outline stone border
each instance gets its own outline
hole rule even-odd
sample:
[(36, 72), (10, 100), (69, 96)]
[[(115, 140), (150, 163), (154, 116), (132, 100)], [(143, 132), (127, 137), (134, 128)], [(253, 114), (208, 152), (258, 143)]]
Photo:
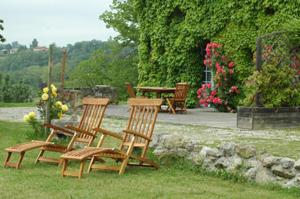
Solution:
[(277, 183), (285, 187), (300, 187), (300, 159), (296, 161), (296, 160), (286, 157), (280, 157), (264, 154), (259, 154), (254, 146), (248, 145), (240, 145), (232, 142), (228, 143), (223, 143), (215, 148), (201, 145), (199, 141), (186, 139), (180, 136), (167, 134), (160, 134), (155, 136), (151, 146), (154, 147), (154, 154), (160, 158), (167, 157), (182, 157), (192, 161), (196, 165), (200, 166), (210, 171), (225, 170), (229, 172), (238, 172), (250, 180), (260, 183)]

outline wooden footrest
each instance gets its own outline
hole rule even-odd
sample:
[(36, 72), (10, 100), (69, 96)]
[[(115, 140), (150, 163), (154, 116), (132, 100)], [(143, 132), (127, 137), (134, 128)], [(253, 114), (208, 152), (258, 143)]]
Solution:
[(19, 153), (27, 151), (32, 149), (39, 148), (43, 146), (45, 146), (53, 144), (54, 143), (42, 141), (32, 141), (27, 143), (17, 144), (17, 145), (6, 148), (5, 151), (10, 152), (14, 152)]
[(86, 148), (82, 148), (84, 149), (70, 151), (62, 155), (61, 158), (64, 159), (81, 160), (79, 161), (86, 159), (91, 156), (95, 154), (96, 154), (102, 150), (103, 149), (98, 148), (90, 147)]

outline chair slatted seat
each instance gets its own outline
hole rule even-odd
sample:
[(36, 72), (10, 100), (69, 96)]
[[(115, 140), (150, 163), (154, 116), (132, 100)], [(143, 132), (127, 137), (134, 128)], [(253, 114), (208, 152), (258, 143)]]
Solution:
[[(94, 129), (98, 132), (102, 134), (96, 148), (85, 148), (77, 152), (73, 151), (66, 153), (61, 156), (63, 164), (62, 172), (62, 176), (75, 176), (81, 179), (85, 162), (87, 159), (91, 158), (91, 160), (88, 169), (88, 173), (92, 170), (109, 170), (118, 171), (120, 175), (124, 173), (127, 165), (140, 166), (147, 166), (158, 168), (159, 166), (155, 163), (147, 158), (146, 155), (151, 141), (158, 112), (162, 103), (162, 99), (145, 99), (131, 98), (128, 102), (130, 109), (130, 113), (127, 126), (122, 135), (105, 129), (100, 128)], [(107, 135), (122, 141), (118, 149), (114, 148), (101, 148)], [(109, 158), (117, 160), (122, 163), (120, 166), (98, 165), (98, 160), (103, 158)], [(79, 172), (71, 172), (67, 171), (68, 161), (70, 160), (75, 160), (80, 161), (80, 167)], [(133, 155), (132, 152), (134, 148), (141, 148), (141, 155)]]
[[(51, 128), (51, 132), (45, 141), (35, 141), (24, 143), (9, 147), (5, 149), (8, 153), (4, 163), (4, 167), (15, 167), (16, 169), (20, 168), (21, 163), (26, 152), (36, 148), (40, 148), (40, 152), (37, 157), (35, 163), (41, 162), (60, 163), (60, 159), (54, 158), (44, 157), (44, 152), (49, 151), (61, 153), (65, 153), (74, 149), (73, 146), (75, 142), (79, 142), (90, 146), (95, 138), (97, 132), (92, 129), (100, 127), (109, 99), (105, 98), (83, 98), (83, 113), (80, 120), (79, 125), (75, 127), (69, 125), (64, 127), (60, 127), (49, 124), (45, 124), (46, 127)], [(56, 134), (63, 134), (72, 137), (67, 145), (62, 145), (51, 143)], [(19, 159), (17, 163), (13, 163), (9, 162), (11, 157), (12, 153), (19, 153), (20, 155)]]

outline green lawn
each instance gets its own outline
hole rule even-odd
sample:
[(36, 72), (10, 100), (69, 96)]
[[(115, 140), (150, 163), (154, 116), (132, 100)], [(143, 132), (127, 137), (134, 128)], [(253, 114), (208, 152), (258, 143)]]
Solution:
[[(207, 175), (201, 174), (186, 164), (178, 163), (171, 166), (163, 166), (158, 170), (133, 168), (128, 169), (124, 176), (120, 176), (116, 173), (108, 172), (93, 172), (89, 175), (85, 174), (82, 180), (70, 177), (62, 178), (60, 175), (60, 170), (57, 166), (48, 164), (33, 164), (37, 151), (33, 151), (27, 153), (23, 162), (23, 167), (19, 170), (0, 167), (0, 198), (52, 198), (66, 199), (88, 198), (172, 198), (223, 199), (279, 199), (300, 198), (300, 192), (271, 187), (272, 186), (264, 186), (248, 183), (236, 183), (230, 180), (225, 180)], [(11, 145), (25, 141), (25, 135), (29, 128), (23, 123), (12, 123), (0, 121), (0, 161), (3, 162), (6, 154), (3, 149)], [(72, 167), (78, 167), (78, 164), (73, 163)]]
[(32, 107), (36, 106), (36, 102), (32, 102), (16, 103), (10, 103), (0, 102), (0, 107)]

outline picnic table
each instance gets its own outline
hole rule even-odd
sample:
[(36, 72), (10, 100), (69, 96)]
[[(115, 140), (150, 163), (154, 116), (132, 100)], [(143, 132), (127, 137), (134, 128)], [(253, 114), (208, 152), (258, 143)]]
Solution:
[(144, 97), (146, 93), (156, 93), (156, 97), (159, 98), (161, 98), (161, 94), (164, 93), (174, 94), (176, 89), (177, 88), (167, 87), (141, 87), (140, 86), (136, 87), (137, 90), (141, 92)]

